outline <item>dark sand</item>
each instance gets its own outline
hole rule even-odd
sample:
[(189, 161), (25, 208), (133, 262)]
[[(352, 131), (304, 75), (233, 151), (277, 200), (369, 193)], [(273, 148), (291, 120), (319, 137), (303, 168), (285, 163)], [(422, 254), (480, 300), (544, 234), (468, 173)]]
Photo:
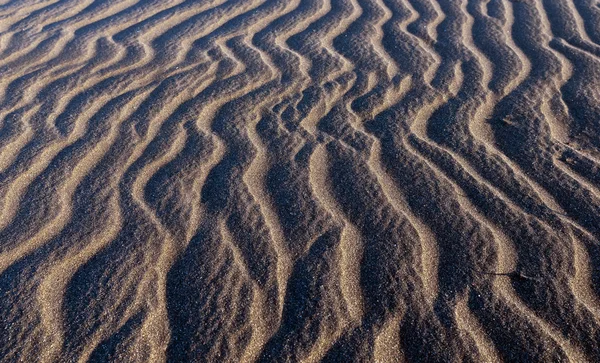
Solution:
[(0, 362), (528, 362), (600, 362), (600, 4), (595, 0), (67, 0), (0, 0)]

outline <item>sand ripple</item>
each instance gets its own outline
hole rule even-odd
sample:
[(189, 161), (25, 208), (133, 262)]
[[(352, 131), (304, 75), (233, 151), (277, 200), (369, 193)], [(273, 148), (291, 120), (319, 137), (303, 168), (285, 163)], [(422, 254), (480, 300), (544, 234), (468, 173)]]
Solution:
[(187, 362), (317, 362), (600, 361), (600, 6), (593, 0), (141, 0), (2, 1), (0, 7), (0, 362)]

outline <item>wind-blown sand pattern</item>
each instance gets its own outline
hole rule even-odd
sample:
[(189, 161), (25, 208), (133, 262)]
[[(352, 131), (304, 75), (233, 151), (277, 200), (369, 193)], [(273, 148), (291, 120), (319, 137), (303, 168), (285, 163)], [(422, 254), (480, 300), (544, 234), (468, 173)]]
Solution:
[(201, 0), (2, 0), (0, 12), (0, 362), (364, 362), (497, 362), (600, 362), (600, 4), (595, 0)]

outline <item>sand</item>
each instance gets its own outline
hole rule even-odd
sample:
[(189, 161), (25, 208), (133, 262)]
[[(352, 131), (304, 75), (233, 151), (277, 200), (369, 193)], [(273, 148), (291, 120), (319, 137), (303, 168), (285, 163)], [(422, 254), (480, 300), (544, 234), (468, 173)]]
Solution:
[(0, 362), (600, 362), (600, 2), (590, 0), (0, 0)]

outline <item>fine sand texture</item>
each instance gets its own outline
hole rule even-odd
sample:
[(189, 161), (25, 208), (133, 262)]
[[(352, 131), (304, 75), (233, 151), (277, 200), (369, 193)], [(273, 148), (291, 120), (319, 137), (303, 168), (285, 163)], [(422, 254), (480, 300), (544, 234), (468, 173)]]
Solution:
[(0, 0), (0, 362), (600, 362), (600, 0)]

